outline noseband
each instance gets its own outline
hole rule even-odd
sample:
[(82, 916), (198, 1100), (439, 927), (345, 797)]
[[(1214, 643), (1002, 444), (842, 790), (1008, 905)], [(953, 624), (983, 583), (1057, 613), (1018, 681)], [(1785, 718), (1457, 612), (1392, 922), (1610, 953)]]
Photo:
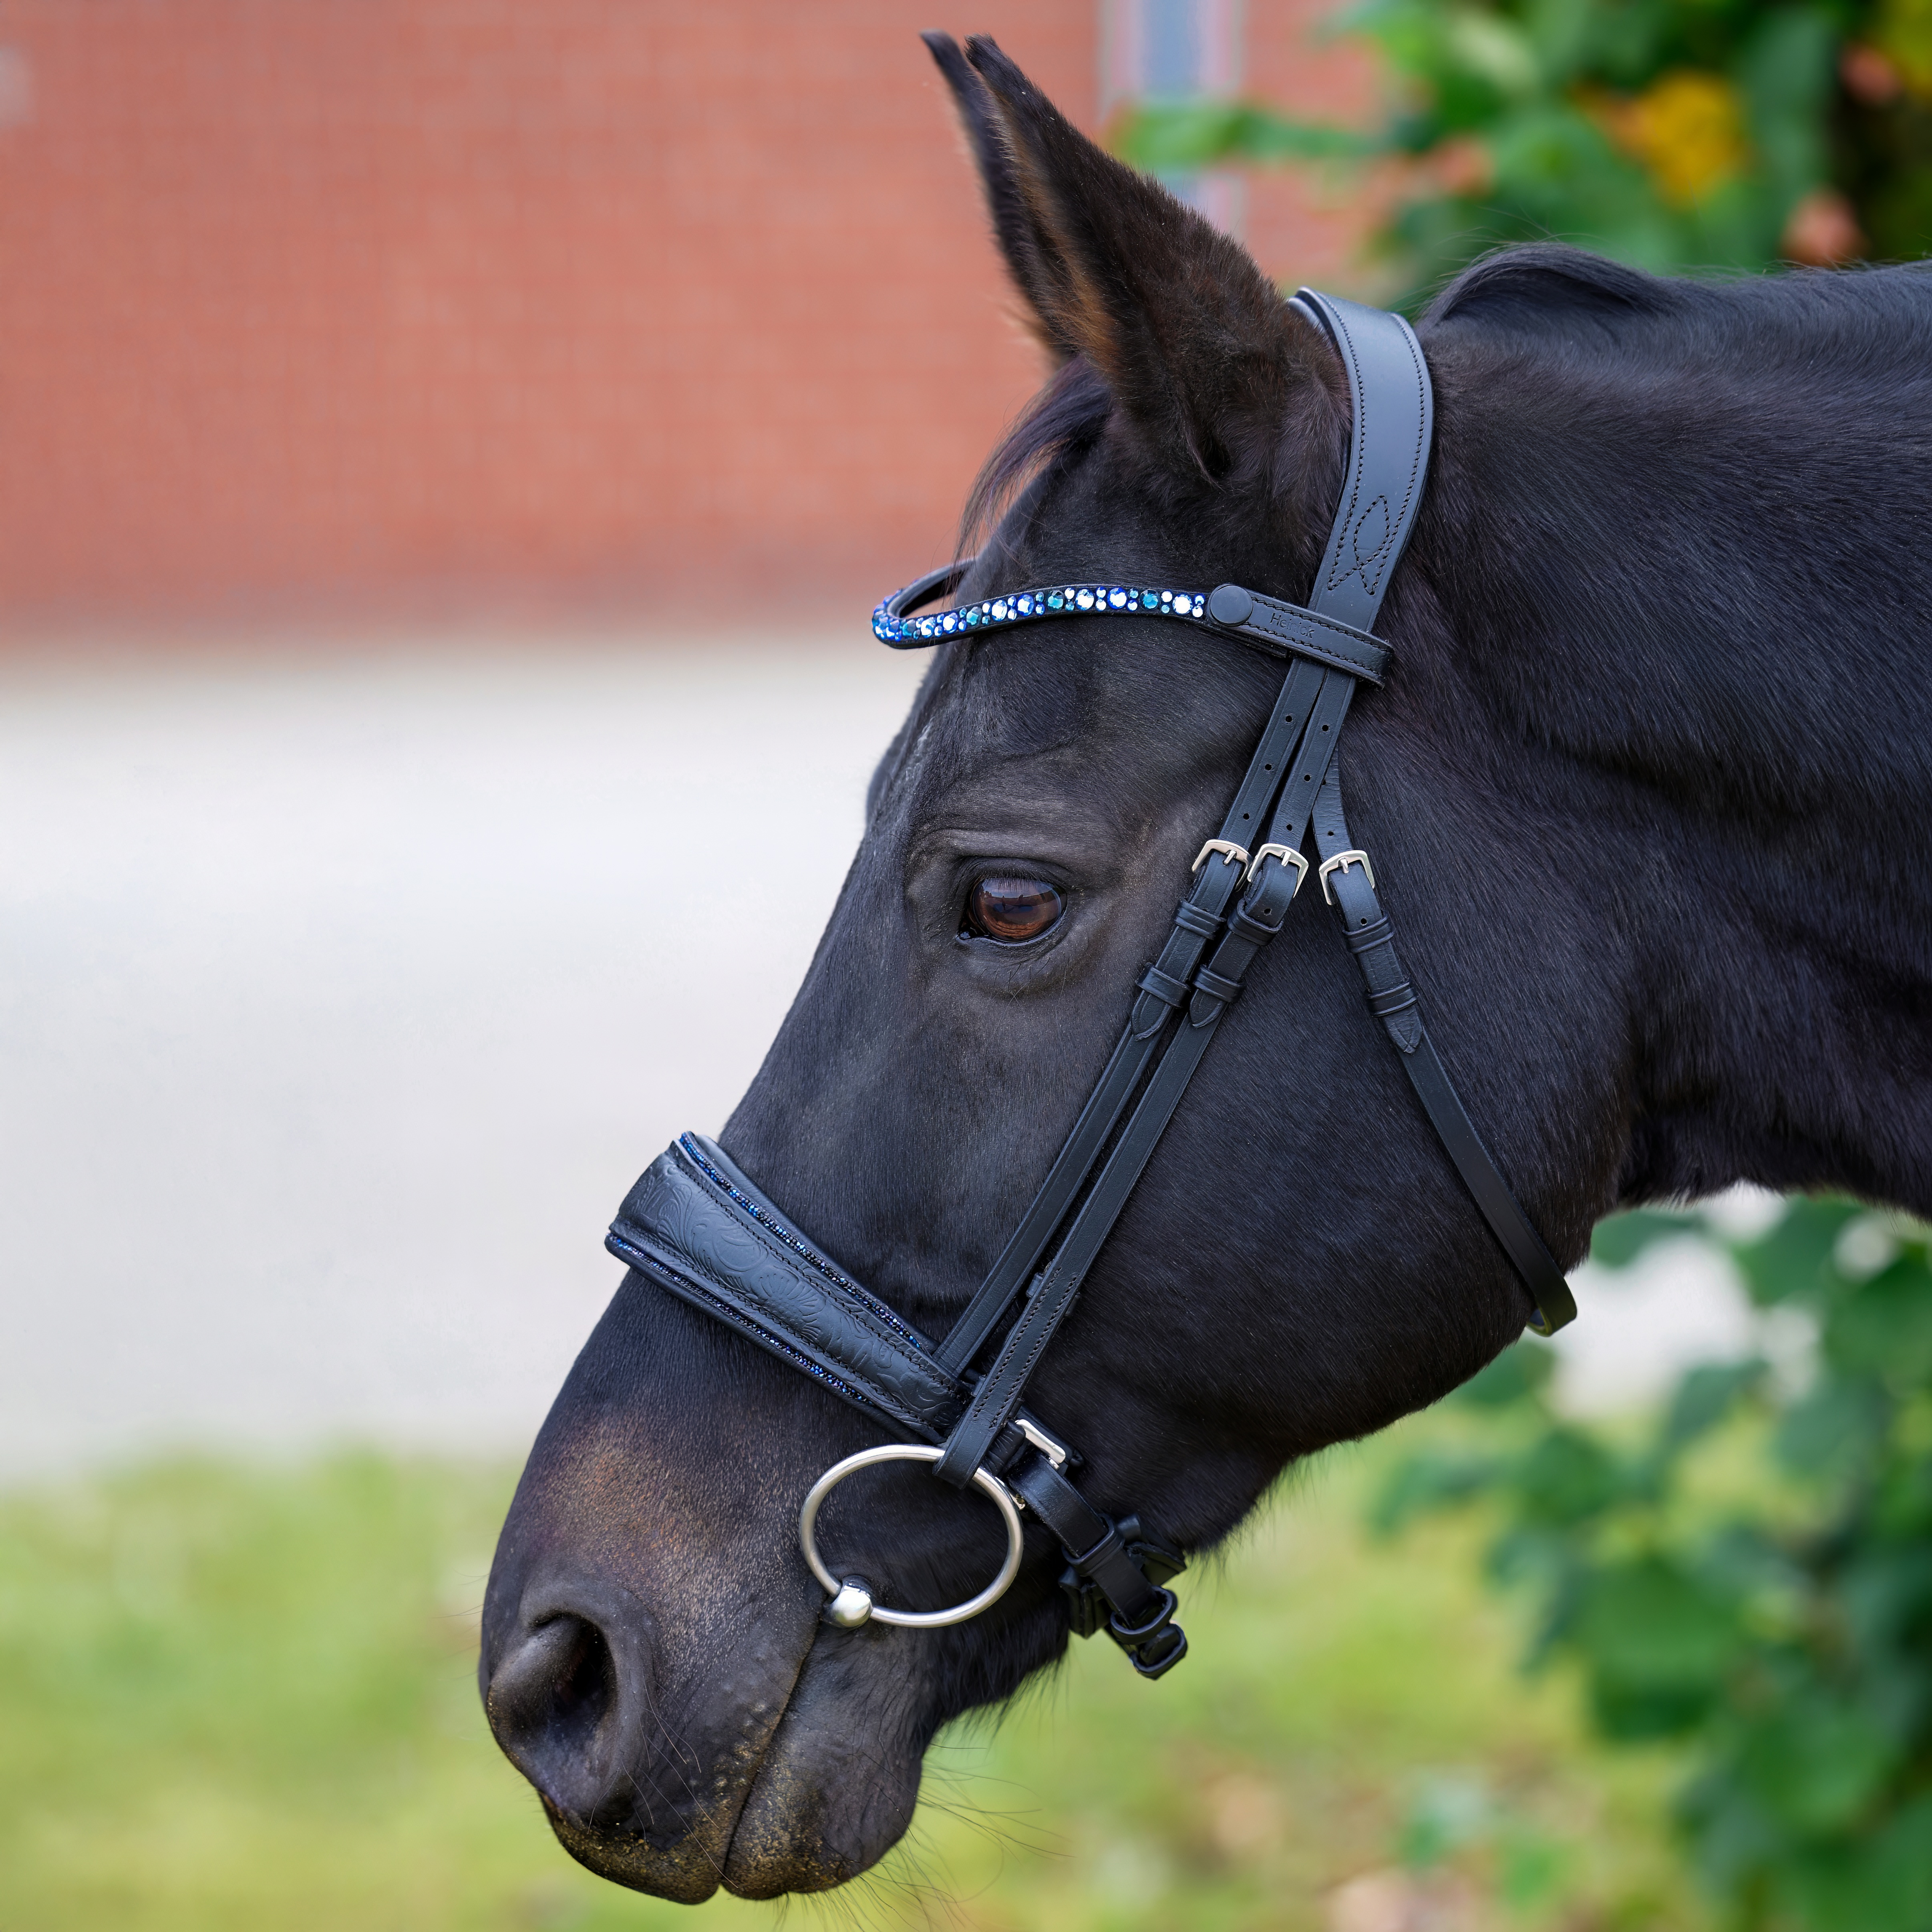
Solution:
[[(996, 1601), (1020, 1565), (1022, 1507), (1059, 1538), (1073, 1630), (1108, 1630), (1144, 1676), (1160, 1676), (1186, 1653), (1169, 1581), (1185, 1564), (1149, 1526), (1096, 1510), (1072, 1480), (1081, 1458), (1021, 1404), (1029, 1381), (1134, 1187), (1252, 961), (1280, 929), (1310, 865), (1301, 849), (1312, 823), (1321, 885), (1424, 1111), (1492, 1231), (1528, 1288), (1535, 1330), (1550, 1334), (1576, 1312), (1564, 1278), (1480, 1142), (1424, 1028), (1417, 995), (1399, 962), (1368, 856), (1348, 836), (1334, 752), (1357, 686), (1382, 682), (1390, 652), (1372, 632), (1422, 496), (1433, 421), (1431, 384), (1418, 342), (1402, 318), (1303, 289), (1294, 304), (1326, 332), (1345, 364), (1354, 413), (1347, 481), (1307, 606), (1226, 584), (1211, 591), (1088, 583), (1026, 589), (932, 615), (913, 614), (957, 588), (971, 561), (932, 573), (879, 605), (872, 626), (881, 642), (908, 649), (1035, 621), (1092, 615), (1165, 617), (1253, 645), (1291, 664), (1272, 716), (1216, 836), (1204, 843), (1161, 952), (1140, 977), (1129, 1021), (1096, 1086), (1004, 1250), (941, 1342), (934, 1343), (845, 1274), (708, 1139), (683, 1135), (631, 1190), (607, 1239), (612, 1252), (673, 1292), (748, 1336), (885, 1426), (917, 1439), (848, 1456), (815, 1483), (802, 1507), (800, 1537), (809, 1566), (830, 1594), (827, 1620), (849, 1628), (868, 1620), (929, 1626), (963, 1621)], [(816, 1516), (830, 1488), (860, 1467), (895, 1458), (922, 1461), (954, 1487), (976, 1486), (999, 1507), (1008, 1532), (1006, 1561), (986, 1590), (949, 1610), (915, 1613), (879, 1606), (862, 1577), (835, 1575), (817, 1548)]]

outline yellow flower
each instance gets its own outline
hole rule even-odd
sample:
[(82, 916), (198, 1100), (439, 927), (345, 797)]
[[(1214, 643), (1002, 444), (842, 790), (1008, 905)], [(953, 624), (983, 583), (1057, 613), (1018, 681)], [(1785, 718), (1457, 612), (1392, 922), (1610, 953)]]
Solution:
[(1907, 91), (1922, 100), (1932, 98), (1932, 0), (1885, 0), (1879, 9), (1873, 39), (1877, 48), (1889, 58)]
[(1626, 98), (1598, 95), (1589, 104), (1613, 140), (1649, 171), (1663, 199), (1675, 206), (1689, 206), (1744, 170), (1750, 160), (1740, 100), (1730, 82), (1712, 73), (1684, 69), (1666, 74), (1641, 94)]

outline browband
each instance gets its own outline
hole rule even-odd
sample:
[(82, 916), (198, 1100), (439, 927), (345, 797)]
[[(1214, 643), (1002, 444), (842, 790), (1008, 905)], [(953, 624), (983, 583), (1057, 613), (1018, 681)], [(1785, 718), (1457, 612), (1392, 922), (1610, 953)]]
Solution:
[[(625, 1201), (607, 1244), (619, 1258), (922, 1446), (902, 1450), (955, 1485), (1004, 1484), (1062, 1542), (1072, 1628), (1082, 1636), (1106, 1627), (1144, 1676), (1159, 1676), (1186, 1653), (1168, 1582), (1183, 1560), (1132, 1516), (1112, 1519), (1092, 1508), (1070, 1478), (1080, 1457), (1020, 1405), (1024, 1389), (1117, 1220), (1252, 962), (1281, 927), (1310, 863), (1300, 850), (1312, 825), (1321, 884), (1364, 975), (1366, 995), (1471, 1196), (1529, 1290), (1538, 1330), (1550, 1334), (1576, 1312), (1565, 1280), (1482, 1144), (1424, 1026), (1418, 997), (1400, 964), (1367, 856), (1349, 840), (1334, 752), (1357, 685), (1385, 676), (1389, 647), (1371, 634), (1423, 493), (1432, 425), (1432, 393), (1419, 344), (1402, 318), (1303, 289), (1293, 304), (1327, 332), (1347, 372), (1353, 424), (1344, 490), (1306, 606), (1224, 583), (1211, 591), (1112, 584), (1058, 584), (1009, 592), (958, 608), (915, 615), (958, 589), (974, 560), (956, 560), (887, 598), (873, 613), (874, 634), (895, 648), (914, 648), (1030, 622), (1089, 615), (1176, 619), (1288, 659), (1288, 676), (1218, 836), (1204, 844), (1165, 943), (1140, 978), (1126, 1026), (1096, 1087), (1004, 1250), (941, 1342), (926, 1339), (821, 1251), (709, 1140), (686, 1134), (644, 1174)], [(826, 1612), (838, 1623), (862, 1622), (874, 1606), (859, 1579), (848, 1579)], [(835, 1466), (812, 1491), (800, 1525), (812, 1567), (827, 1576), (809, 1538), (818, 1497), (873, 1450)], [(998, 1579), (969, 1605), (911, 1619), (935, 1623), (976, 1612), (1004, 1587)], [(972, 1366), (998, 1338), (991, 1363)]]
[(959, 635), (1042, 620), (1088, 614), (1179, 618), (1220, 634), (1232, 634), (1276, 657), (1300, 655), (1380, 685), (1390, 656), (1388, 647), (1367, 632), (1322, 612), (1225, 584), (1210, 592), (1096, 584), (1042, 586), (1011, 592), (919, 619), (908, 614), (954, 590), (978, 560), (968, 557), (934, 571), (880, 603), (872, 614), (874, 637), (895, 649), (916, 649)]

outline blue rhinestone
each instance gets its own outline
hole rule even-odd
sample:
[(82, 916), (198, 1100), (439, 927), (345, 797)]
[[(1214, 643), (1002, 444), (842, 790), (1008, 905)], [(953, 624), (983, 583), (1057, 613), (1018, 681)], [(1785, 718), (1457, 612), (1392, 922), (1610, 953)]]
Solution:
[(1017, 610), (1022, 616), (1031, 614), (1034, 607), (1034, 600), (1030, 595), (1022, 595), (1017, 599)]
[(1082, 590), (1076, 592), (1075, 601), (1078, 608), (1084, 610), (1094, 608), (1095, 596), (1092, 590)]
[(1142, 593), (1142, 603), (1144, 608), (1150, 610), (1158, 608), (1159, 598), (1153, 591), (1145, 591)]
[(942, 621), (944, 632), (950, 634), (955, 631), (958, 626), (958, 620), (956, 614), (949, 612), (944, 616)]
[(1046, 601), (1050, 609), (1058, 610), (1063, 608), (1066, 601), (1063, 594), (1058, 591), (1050, 594)]
[(976, 608), (968, 609), (963, 614), (963, 621), (967, 626), (970, 626), (976, 625), (979, 620), (979, 614)]
[(996, 620), (1004, 621), (1009, 614), (1006, 601), (1002, 598), (993, 601), (991, 608), (992, 616)]
[(1124, 589), (1117, 587), (1108, 592), (1108, 602), (1112, 607), (1117, 609), (1124, 608), (1128, 601), (1128, 596)]

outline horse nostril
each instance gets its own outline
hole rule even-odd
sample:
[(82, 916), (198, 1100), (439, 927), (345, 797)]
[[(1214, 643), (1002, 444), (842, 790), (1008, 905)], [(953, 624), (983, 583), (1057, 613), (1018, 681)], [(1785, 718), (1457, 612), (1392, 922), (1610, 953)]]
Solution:
[(559, 1618), (556, 1625), (572, 1627), (572, 1642), (560, 1663), (553, 1695), (557, 1719), (565, 1729), (582, 1736), (587, 1742), (614, 1700), (616, 1690), (614, 1666), (608, 1643), (598, 1628), (576, 1618)]
[(486, 1701), (491, 1726), (506, 1754), (559, 1808), (586, 1820), (602, 1810), (626, 1766), (619, 1672), (610, 1642), (600, 1624), (582, 1616), (560, 1612), (530, 1628), (509, 1646), (490, 1680)]

